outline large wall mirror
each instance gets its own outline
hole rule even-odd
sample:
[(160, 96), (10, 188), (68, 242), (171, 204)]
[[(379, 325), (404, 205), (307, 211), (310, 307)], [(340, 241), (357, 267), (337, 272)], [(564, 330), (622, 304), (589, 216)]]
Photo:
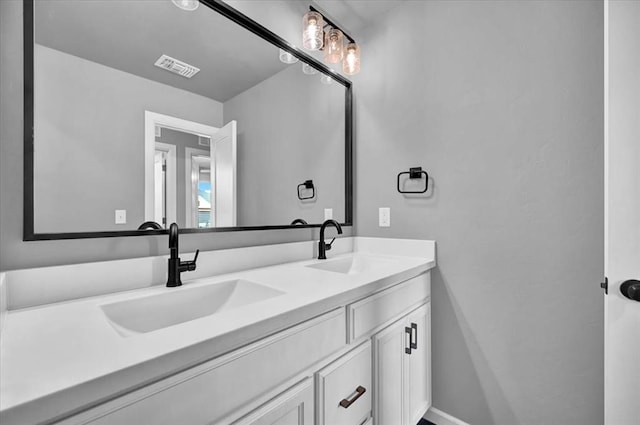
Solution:
[(203, 0), (195, 11), (180, 10), (171, 0), (129, 1), (25, 0), (25, 240), (142, 235), (166, 230), (137, 231), (142, 222), (155, 221), (164, 229), (173, 221), (188, 232), (200, 232), (318, 226), (328, 215), (349, 226), (352, 220), (351, 166), (352, 124), (351, 82), (221, 1)]

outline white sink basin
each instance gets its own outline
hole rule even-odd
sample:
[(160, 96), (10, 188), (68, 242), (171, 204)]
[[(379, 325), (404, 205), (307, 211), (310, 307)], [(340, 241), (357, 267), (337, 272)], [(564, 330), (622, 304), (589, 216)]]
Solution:
[(150, 332), (250, 304), (284, 294), (284, 292), (250, 281), (240, 279), (194, 287), (171, 288), (161, 294), (121, 301), (100, 306), (106, 316), (120, 334), (124, 336)]
[(361, 273), (376, 269), (393, 263), (395, 261), (386, 258), (363, 256), (355, 256), (346, 258), (331, 260), (321, 260), (317, 263), (305, 266), (311, 268), (338, 273), (352, 275)]

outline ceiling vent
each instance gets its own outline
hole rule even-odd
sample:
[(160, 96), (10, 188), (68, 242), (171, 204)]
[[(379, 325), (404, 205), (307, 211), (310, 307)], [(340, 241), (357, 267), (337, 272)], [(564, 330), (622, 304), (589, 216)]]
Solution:
[(155, 63), (155, 67), (156, 66), (174, 73), (187, 78), (190, 78), (200, 71), (200, 69), (186, 63), (163, 54)]

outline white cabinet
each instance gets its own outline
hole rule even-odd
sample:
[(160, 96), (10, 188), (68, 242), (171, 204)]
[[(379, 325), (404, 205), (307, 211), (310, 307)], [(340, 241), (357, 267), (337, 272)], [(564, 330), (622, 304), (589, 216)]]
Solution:
[(431, 405), (431, 370), (430, 305), (427, 303), (373, 336), (374, 364), (374, 419), (376, 425), (415, 425)]
[(355, 341), (363, 337), (371, 335), (389, 325), (408, 312), (425, 303), (430, 296), (430, 273), (427, 272), (367, 297), (349, 305), (347, 309), (348, 331), (349, 342)]
[(405, 320), (400, 320), (375, 335), (373, 339), (374, 361), (374, 416), (376, 425), (398, 425), (402, 424), (403, 393), (403, 362), (405, 355), (404, 350), (406, 345), (404, 332)]
[(316, 373), (317, 395), (317, 425), (360, 425), (371, 415), (371, 409), (372, 380), (371, 371), (372, 357), (371, 342), (368, 340)]
[(416, 425), (431, 405), (431, 347), (430, 304), (426, 304), (408, 316), (407, 324), (413, 335), (413, 345), (409, 354), (405, 354), (403, 363), (404, 369), (403, 375), (404, 379), (404, 409), (405, 417), (402, 423)]
[(250, 414), (234, 423), (234, 425), (313, 425), (314, 421), (314, 403), (313, 378), (306, 378), (301, 382)]
[(211, 424), (258, 425), (415, 425), (431, 405), (430, 326), (430, 277), (428, 272), (299, 324), (194, 367), (62, 420), (58, 425), (124, 425), (141, 423), (199, 425)]
[(346, 342), (344, 309), (337, 309), (200, 365), (96, 407), (63, 421), (59, 425), (89, 424), (93, 425), (164, 424), (199, 425), (231, 422), (228, 418), (238, 418), (252, 404), (258, 405), (267, 401), (270, 393), (343, 348)]

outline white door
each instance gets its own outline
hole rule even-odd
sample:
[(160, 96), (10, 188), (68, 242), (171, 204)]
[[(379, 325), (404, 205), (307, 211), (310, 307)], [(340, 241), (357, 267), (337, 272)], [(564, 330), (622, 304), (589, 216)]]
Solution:
[(237, 183), (236, 179), (237, 165), (237, 126), (236, 121), (231, 121), (216, 132), (212, 137), (210, 147), (211, 170), (215, 170), (211, 187), (215, 194), (211, 194), (215, 204), (211, 210), (212, 217), (210, 221), (216, 227), (235, 227), (237, 222), (236, 209), (236, 187)]
[[(176, 145), (157, 142), (155, 143), (154, 166), (154, 178), (151, 183), (152, 184), (154, 197), (153, 202), (152, 219), (145, 212), (145, 220), (153, 220), (160, 224), (166, 228), (172, 223), (177, 221), (176, 186)], [(162, 163), (158, 164), (156, 160), (161, 155), (162, 159)]]
[(404, 332), (405, 320), (403, 319), (388, 327), (373, 337), (374, 363), (374, 425), (402, 425), (403, 407), (403, 360), (407, 343)]
[(165, 201), (166, 197), (166, 153), (162, 151), (156, 151), (154, 158), (154, 221), (160, 224), (164, 227), (166, 227), (166, 205)]
[(410, 353), (405, 353), (404, 360), (404, 374), (405, 378), (404, 389), (404, 409), (405, 415), (404, 424), (411, 425), (417, 424), (430, 407), (431, 403), (431, 365), (430, 306), (427, 304), (409, 315), (406, 326), (410, 330), (411, 348)]
[(640, 425), (640, 412), (638, 408), (640, 397), (640, 302), (629, 299), (621, 293), (621, 284), (628, 280), (640, 280), (640, 2), (612, 0), (605, 3), (605, 20), (607, 47), (605, 57), (606, 70), (605, 95), (606, 99), (605, 116), (605, 272), (609, 282), (608, 293), (605, 297), (605, 425)]

